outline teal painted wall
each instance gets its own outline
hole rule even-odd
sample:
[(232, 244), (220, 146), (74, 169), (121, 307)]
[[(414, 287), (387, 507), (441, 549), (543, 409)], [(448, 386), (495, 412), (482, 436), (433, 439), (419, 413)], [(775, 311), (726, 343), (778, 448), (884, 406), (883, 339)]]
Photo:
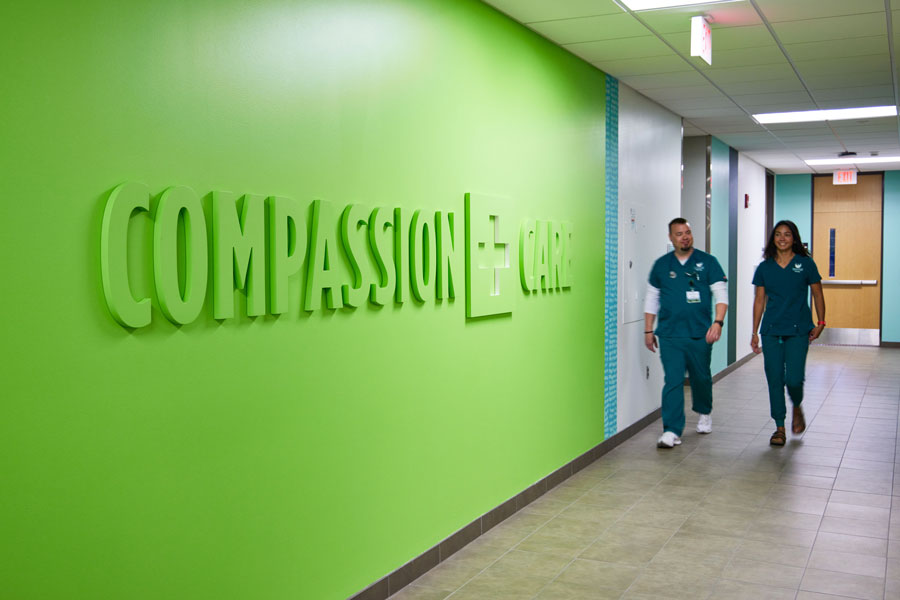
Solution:
[[(5, 33), (0, 40), (3, 188), (4, 311), (3, 404), (0, 439), (2, 597), (21, 599), (344, 599), (603, 440), (604, 286), (604, 74), (477, 1), (459, 0), (176, 1), (11, 3), (4, 8)], [(466, 321), (465, 298), (306, 312), (299, 307), (304, 278), (292, 279), (288, 313), (247, 318), (245, 294), (235, 292), (236, 318), (217, 322), (209, 307), (191, 324), (175, 327), (157, 310), (147, 256), (151, 225), (146, 213), (131, 219), (133, 288), (154, 301), (151, 326), (127, 331), (107, 313), (100, 280), (100, 226), (107, 194), (125, 180), (143, 181), (155, 196), (171, 185), (190, 186), (208, 204), (211, 191), (287, 196), (307, 206), (315, 199), (393, 208), (455, 211), (460, 246), (464, 193), (481, 192), (510, 197), (517, 216), (575, 222), (575, 276), (570, 292), (526, 295), (520, 288), (512, 316)], [(452, 262), (463, 294), (463, 252)], [(334, 267), (347, 279), (346, 260)]]
[(895, 309), (897, 300), (900, 296), (900, 237), (893, 233), (900, 230), (900, 171), (886, 171), (884, 181), (883, 238), (882, 267), (882, 341), (889, 342), (900, 342), (900, 317)]
[(775, 196), (773, 224), (781, 220), (792, 220), (797, 226), (802, 240), (811, 246), (812, 240), (812, 174), (792, 174), (790, 175), (775, 175)]
[[(713, 136), (711, 144), (710, 170), (711, 174), (710, 237), (710, 253), (716, 257), (728, 277), (732, 277), (737, 274), (728, 273), (729, 239), (729, 192), (730, 154), (729, 147)], [(723, 329), (720, 341), (713, 345), (711, 364), (711, 371), (714, 375), (728, 366), (727, 357), (728, 322), (726, 318), (726, 325)], [(730, 303), (735, 300), (729, 299)]]

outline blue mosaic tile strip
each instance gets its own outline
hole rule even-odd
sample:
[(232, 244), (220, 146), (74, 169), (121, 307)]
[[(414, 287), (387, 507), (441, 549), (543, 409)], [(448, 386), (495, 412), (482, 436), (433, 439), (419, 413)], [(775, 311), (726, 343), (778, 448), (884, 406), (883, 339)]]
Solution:
[(605, 239), (605, 292), (604, 315), (605, 330), (604, 387), (604, 440), (617, 433), (617, 317), (618, 239), (618, 79), (606, 75), (606, 126)]

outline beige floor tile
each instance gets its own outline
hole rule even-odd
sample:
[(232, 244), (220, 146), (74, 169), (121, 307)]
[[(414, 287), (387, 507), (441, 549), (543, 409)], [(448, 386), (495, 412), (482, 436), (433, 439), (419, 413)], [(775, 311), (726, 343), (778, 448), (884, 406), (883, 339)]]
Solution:
[(891, 513), (890, 509), (868, 506), (860, 506), (830, 501), (827, 506), (825, 512), (825, 517), (838, 517), (886, 523), (890, 520)]
[(887, 495), (868, 494), (849, 491), (833, 490), (828, 501), (860, 506), (872, 506), (880, 508), (891, 508), (891, 497)]
[(625, 591), (639, 575), (640, 569), (632, 566), (588, 560), (576, 559), (555, 579), (560, 582), (606, 589), (617, 590), (621, 593)]
[(787, 588), (798, 588), (803, 574), (803, 568), (745, 559), (735, 556), (725, 568), (722, 577), (728, 579)]
[(813, 550), (844, 552), (870, 556), (883, 557), (887, 556), (887, 540), (869, 537), (819, 531)]
[(820, 531), (835, 533), (842, 533), (852, 535), (857, 535), (888, 539), (888, 524), (862, 520), (837, 517), (826, 517), (822, 517), (822, 522), (820, 527)]
[(650, 571), (662, 571), (666, 572), (677, 571), (688, 573), (699, 579), (717, 579), (721, 576), (725, 567), (728, 563), (730, 557), (728, 553), (717, 554), (685, 552), (679, 549), (664, 548), (655, 555), (646, 568)]
[(802, 568), (806, 566), (810, 553), (808, 548), (780, 544), (776, 538), (763, 541), (746, 539), (741, 544), (735, 552), (735, 556), (742, 558), (756, 561), (767, 562)]
[(665, 598), (669, 600), (692, 600), (709, 598), (716, 581), (700, 580), (681, 571), (656, 571), (644, 570), (628, 589), (623, 598), (632, 599), (656, 599)]
[(587, 586), (574, 583), (559, 581), (553, 581), (541, 590), (535, 598), (535, 600), (614, 600), (620, 598), (622, 594), (622, 590), (601, 588), (594, 586)]
[(723, 579), (717, 582), (712, 592), (711, 597), (719, 600), (794, 600), (796, 593), (796, 589), (779, 588), (770, 586)]
[(645, 545), (623, 542), (612, 542), (605, 540), (598, 540), (578, 556), (583, 559), (643, 567), (652, 560), (655, 555), (660, 551), (661, 546), (653, 545)]
[(414, 583), (402, 589), (398, 592), (390, 596), (390, 600), (442, 600), (448, 596), (451, 592), (418, 585)]
[(817, 515), (763, 508), (755, 518), (750, 528), (751, 529), (756, 525), (768, 525), (796, 529), (804, 529), (814, 531), (818, 530), (821, 522), (823, 518)]
[(886, 566), (886, 558), (868, 555), (814, 549), (810, 557), (808, 568), (875, 577), (884, 577)]
[(880, 600), (884, 597), (885, 583), (884, 578), (879, 578), (807, 568), (804, 575), (800, 586), (801, 590), (859, 598), (865, 600)]
[(737, 537), (718, 536), (709, 534), (683, 531), (677, 531), (668, 541), (665, 547), (670, 550), (692, 554), (713, 555), (730, 554), (740, 545), (741, 539)]

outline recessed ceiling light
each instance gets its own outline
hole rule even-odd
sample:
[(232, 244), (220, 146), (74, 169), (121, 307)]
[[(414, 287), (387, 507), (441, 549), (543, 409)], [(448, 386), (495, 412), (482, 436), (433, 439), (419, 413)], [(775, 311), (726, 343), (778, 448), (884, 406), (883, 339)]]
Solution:
[(727, 2), (734, 2), (739, 0), (614, 0), (618, 3), (625, 5), (631, 10), (635, 12), (668, 8), (683, 7), (701, 5), (721, 4)]
[(859, 164), (885, 163), (892, 162), (900, 162), (900, 156), (884, 157), (878, 156), (874, 157), (861, 158), (857, 157), (843, 158), (817, 159), (812, 159), (803, 161), (809, 166), (832, 165)]
[(855, 119), (871, 117), (888, 117), (897, 115), (897, 106), (882, 106), (840, 109), (818, 110), (755, 114), (751, 116), (760, 124), (825, 121)]

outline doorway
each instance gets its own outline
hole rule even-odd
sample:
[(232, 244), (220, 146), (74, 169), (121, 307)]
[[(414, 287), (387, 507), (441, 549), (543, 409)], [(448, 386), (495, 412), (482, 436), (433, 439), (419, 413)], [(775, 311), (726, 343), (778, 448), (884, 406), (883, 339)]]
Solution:
[(834, 185), (831, 175), (813, 177), (813, 256), (821, 275), (826, 304), (827, 327), (821, 339), (824, 343), (879, 346), (881, 302), (881, 280), (883, 173), (871, 174), (858, 174), (856, 185)]

